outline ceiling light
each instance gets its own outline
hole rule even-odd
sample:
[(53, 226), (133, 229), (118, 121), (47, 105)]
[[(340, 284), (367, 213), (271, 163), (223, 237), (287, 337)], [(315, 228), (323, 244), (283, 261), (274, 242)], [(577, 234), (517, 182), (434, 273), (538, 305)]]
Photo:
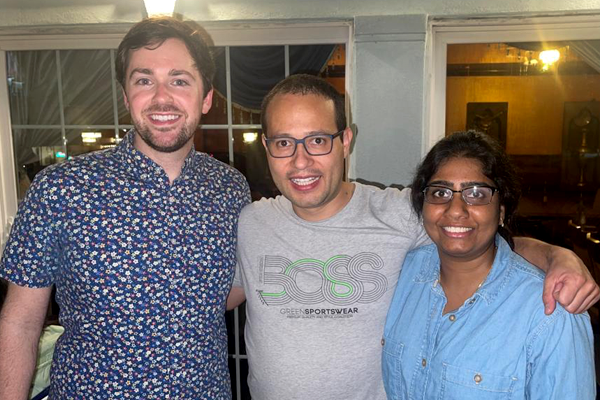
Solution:
[(176, 0), (144, 0), (146, 11), (149, 17), (160, 16), (172, 16), (174, 11), (175, 5)]
[(545, 50), (541, 52), (540, 52), (539, 56), (540, 62), (541, 60), (544, 65), (543, 66), (543, 70), (547, 70), (549, 66), (553, 64), (558, 61), (560, 57), (560, 53), (559, 51), (555, 49), (556, 50)]
[(95, 143), (98, 139), (102, 137), (102, 133), (100, 132), (82, 132), (81, 134), (82, 142), (85, 143)]

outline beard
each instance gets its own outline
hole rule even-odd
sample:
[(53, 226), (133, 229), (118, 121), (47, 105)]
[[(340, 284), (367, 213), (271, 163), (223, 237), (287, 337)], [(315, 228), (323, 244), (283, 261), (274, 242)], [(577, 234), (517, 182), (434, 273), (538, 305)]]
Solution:
[[(135, 129), (141, 139), (150, 147), (158, 152), (167, 153), (171, 153), (179, 150), (187, 144), (194, 136), (197, 124), (186, 124), (180, 128), (175, 137), (170, 143), (160, 143), (158, 139), (160, 138), (161, 132), (167, 133), (173, 129), (171, 128), (154, 128), (154, 132), (145, 124), (142, 122), (132, 118)], [(176, 107), (162, 105), (164, 106), (151, 106), (142, 113), (146, 115), (152, 112), (167, 112), (171, 111), (183, 114), (183, 118), (187, 119), (187, 113), (183, 113)]]

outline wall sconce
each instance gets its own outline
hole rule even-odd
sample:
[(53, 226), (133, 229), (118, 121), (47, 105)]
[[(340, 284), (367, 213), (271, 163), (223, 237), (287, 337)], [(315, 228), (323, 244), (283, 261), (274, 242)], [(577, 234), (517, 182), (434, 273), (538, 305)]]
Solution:
[(543, 65), (542, 69), (543, 71), (547, 71), (549, 67), (550, 66), (559, 60), (560, 56), (560, 52), (557, 50), (545, 50), (541, 52), (540, 51), (539, 58), (541, 62), (542, 60)]
[(244, 132), (243, 135), (243, 142), (248, 144), (256, 141), (258, 137), (258, 133), (254, 132)]
[(176, 0), (144, 0), (146, 10), (148, 17), (161, 16), (172, 16), (174, 11), (175, 5)]

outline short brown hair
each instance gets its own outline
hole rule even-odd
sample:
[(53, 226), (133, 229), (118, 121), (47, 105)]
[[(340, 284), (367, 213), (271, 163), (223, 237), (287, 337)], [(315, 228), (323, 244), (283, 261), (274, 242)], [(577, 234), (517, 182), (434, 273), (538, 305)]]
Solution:
[(165, 40), (173, 38), (181, 40), (188, 50), (202, 79), (204, 96), (212, 89), (212, 82), (215, 71), (215, 66), (207, 40), (205, 31), (199, 26), (191, 22), (184, 22), (171, 17), (153, 17), (145, 19), (134, 25), (124, 37), (118, 48), (116, 60), (116, 77), (121, 86), (125, 89), (126, 72), (129, 65), (130, 51), (146, 47), (158, 48)]

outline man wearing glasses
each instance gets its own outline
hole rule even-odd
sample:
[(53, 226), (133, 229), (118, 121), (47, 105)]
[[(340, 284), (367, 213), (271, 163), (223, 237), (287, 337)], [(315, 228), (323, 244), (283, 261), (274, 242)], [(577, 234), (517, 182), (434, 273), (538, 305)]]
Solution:
[[(410, 209), (410, 190), (381, 189), (343, 180), (344, 160), (349, 155), (353, 132), (346, 125), (343, 97), (328, 83), (314, 76), (294, 75), (279, 83), (264, 99), (262, 109), (263, 142), (274, 181), (282, 195), (274, 199), (263, 199), (244, 208), (239, 221), (236, 280), (228, 301), (229, 309), (247, 299), (246, 345), (250, 368), (248, 381), (253, 399), (386, 399), (381, 374), (381, 338), (386, 315), (405, 255), (412, 249), (429, 242), (424, 229)], [(522, 239), (516, 244), (519, 251), (546, 268), (545, 250), (555, 254), (554, 264), (567, 260), (572, 263), (571, 286), (566, 283), (558, 298), (571, 311), (581, 312), (597, 300), (599, 291), (569, 251)], [(568, 273), (555, 267), (548, 276), (550, 299), (559, 275)], [(553, 311), (554, 303), (547, 297), (548, 311)]]

